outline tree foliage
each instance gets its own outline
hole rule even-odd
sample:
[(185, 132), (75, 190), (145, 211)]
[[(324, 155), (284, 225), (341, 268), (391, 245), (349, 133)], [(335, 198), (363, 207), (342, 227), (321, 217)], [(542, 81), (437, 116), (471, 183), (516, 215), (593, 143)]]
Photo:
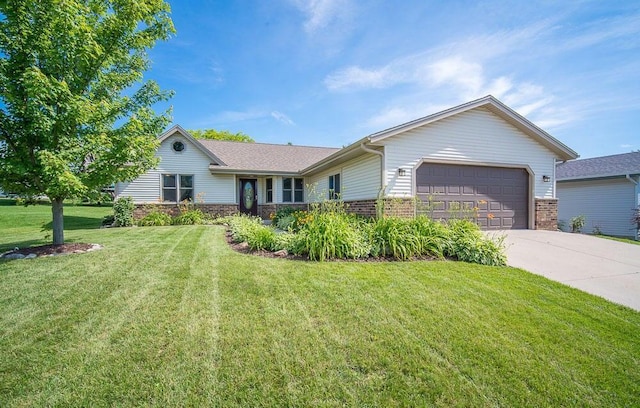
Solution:
[(206, 129), (202, 130), (187, 130), (194, 138), (199, 139), (205, 139), (220, 140), (252, 143), (256, 141), (249, 136), (241, 132), (233, 133), (229, 131), (223, 130), (222, 131), (213, 129)]
[(159, 40), (166, 40), (174, 31), (168, 4), (161, 0), (9, 0), (0, 2), (0, 188), (25, 196), (47, 195), (53, 203), (54, 244), (62, 243), (62, 203), (64, 199), (86, 195), (114, 182), (133, 179), (156, 164), (157, 135), (169, 124), (169, 113), (156, 114), (152, 108), (155, 103), (168, 99), (172, 94), (161, 90), (156, 82), (142, 80), (150, 62), (146, 52)]

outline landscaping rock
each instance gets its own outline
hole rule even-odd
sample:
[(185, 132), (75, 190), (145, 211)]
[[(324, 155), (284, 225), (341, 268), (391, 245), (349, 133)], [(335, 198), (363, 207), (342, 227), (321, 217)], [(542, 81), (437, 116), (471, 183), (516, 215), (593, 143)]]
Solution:
[(25, 259), (32, 259), (37, 257), (38, 256), (34, 253), (31, 253), (27, 255), (26, 254)]
[(285, 249), (284, 249), (274, 252), (274, 256), (279, 257), (287, 257), (288, 255), (288, 251)]
[(15, 259), (24, 259), (25, 257), (26, 256), (18, 253), (11, 253), (9, 254), (4, 255), (4, 259), (14, 260)]
[(249, 244), (247, 242), (243, 242), (238, 244), (238, 249), (243, 250), (245, 250), (249, 248)]

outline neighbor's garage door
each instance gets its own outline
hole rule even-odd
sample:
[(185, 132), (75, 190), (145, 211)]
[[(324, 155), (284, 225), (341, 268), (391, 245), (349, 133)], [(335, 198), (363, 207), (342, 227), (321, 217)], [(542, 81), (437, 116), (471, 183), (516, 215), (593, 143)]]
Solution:
[(418, 207), (418, 212), (432, 215), (436, 219), (447, 219), (453, 216), (468, 216), (477, 217), (477, 221), (483, 229), (526, 229), (528, 225), (528, 172), (524, 169), (460, 165), (424, 163), (416, 171), (417, 194), (423, 203)]

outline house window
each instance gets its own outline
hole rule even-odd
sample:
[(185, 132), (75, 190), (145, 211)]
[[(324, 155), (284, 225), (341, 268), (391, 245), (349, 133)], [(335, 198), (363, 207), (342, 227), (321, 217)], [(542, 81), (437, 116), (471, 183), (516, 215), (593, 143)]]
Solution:
[(337, 174), (329, 176), (329, 199), (337, 199), (340, 197), (341, 189), (341, 185), (340, 174)]
[(304, 202), (304, 192), (303, 185), (304, 187), (304, 182), (302, 178), (283, 178), (283, 202)]
[(179, 141), (175, 141), (172, 145), (173, 150), (177, 152), (182, 152), (185, 148), (185, 146), (183, 142)]
[(187, 200), (192, 201), (194, 196), (193, 175), (163, 174), (162, 177), (162, 202), (179, 202)]
[(267, 178), (266, 181), (266, 198), (265, 202), (268, 203), (272, 203), (273, 201), (273, 179), (271, 178)]

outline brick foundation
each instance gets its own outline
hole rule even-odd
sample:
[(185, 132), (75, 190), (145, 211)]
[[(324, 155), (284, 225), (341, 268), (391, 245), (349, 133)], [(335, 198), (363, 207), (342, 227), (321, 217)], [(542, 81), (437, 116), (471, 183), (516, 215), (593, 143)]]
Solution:
[[(415, 216), (415, 202), (413, 199), (399, 198), (386, 198), (384, 201), (384, 209), (383, 214), (386, 216), (391, 216), (405, 218), (411, 218)], [(378, 200), (356, 200), (354, 201), (345, 201), (348, 212), (367, 217), (378, 217), (377, 206)]]
[(556, 231), (558, 221), (557, 217), (558, 211), (558, 199), (535, 199), (535, 229)]
[(309, 209), (309, 205), (305, 203), (281, 203), (275, 204), (258, 204), (258, 214), (262, 219), (266, 220), (270, 219), (270, 215), (276, 213), (280, 209), (290, 207), (288, 208), (293, 208), (296, 210), (302, 210), (306, 211)]
[[(156, 203), (158, 204), (136, 204), (134, 211), (134, 218), (139, 219), (143, 217), (153, 210), (159, 211), (174, 216), (180, 215), (180, 207), (176, 204)], [(193, 204), (194, 209), (200, 209), (203, 213), (208, 214), (216, 218), (235, 214), (239, 212), (238, 206), (233, 204)]]

